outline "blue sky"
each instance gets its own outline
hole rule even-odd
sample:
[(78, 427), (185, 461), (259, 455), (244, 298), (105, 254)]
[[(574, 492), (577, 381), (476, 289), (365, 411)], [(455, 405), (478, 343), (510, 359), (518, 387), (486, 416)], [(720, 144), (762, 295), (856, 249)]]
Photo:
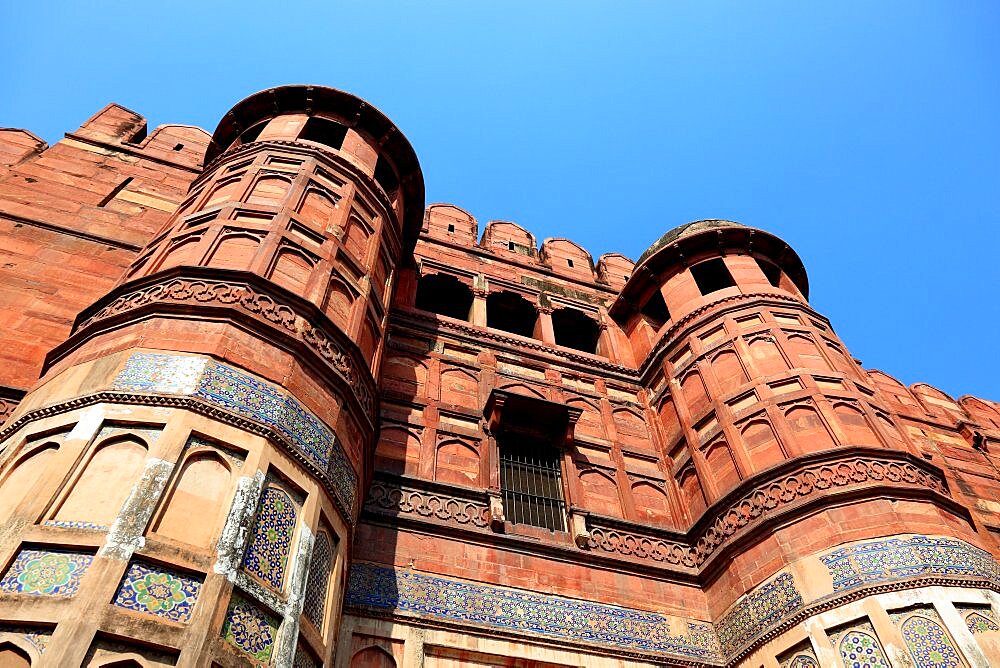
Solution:
[(429, 202), (448, 200), (469, 210), (480, 220), (514, 219), (540, 237), (569, 236), (595, 255), (615, 250), (635, 258), (666, 229), (700, 218), (729, 218), (776, 233), (800, 253), (810, 274), (812, 306), (829, 317), (854, 356), (907, 382), (930, 382), (956, 397), (968, 393), (1000, 401), (1000, 355), (997, 351), (1000, 223), (1000, 4), (993, 2), (571, 2), (332, 2), (314, 3), (6, 3), (0, 28), (6, 63), (0, 72), (0, 125), (28, 128), (52, 143), (110, 101), (118, 101), (156, 123), (190, 123), (211, 130), (229, 107), (254, 91), (286, 83), (319, 83), (351, 91), (381, 108), (411, 140), (423, 167)]

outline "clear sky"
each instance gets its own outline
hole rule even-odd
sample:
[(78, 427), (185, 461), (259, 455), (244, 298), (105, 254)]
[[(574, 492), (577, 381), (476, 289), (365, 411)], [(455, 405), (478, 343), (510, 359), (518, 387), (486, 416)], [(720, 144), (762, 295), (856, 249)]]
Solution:
[(799, 252), (810, 276), (812, 306), (829, 317), (854, 356), (907, 382), (929, 382), (956, 397), (968, 393), (1000, 401), (1000, 256), (1000, 3), (994, 2), (620, 2), (266, 2), (7, 2), (0, 23), (5, 63), (0, 70), (0, 125), (27, 128), (53, 143), (111, 100), (144, 114), (151, 123), (191, 123), (211, 130), (232, 104), (257, 90), (287, 83), (318, 83), (351, 91), (382, 109), (410, 139), (423, 166), (429, 202), (450, 201), (472, 212), (482, 224), (491, 219), (513, 219), (541, 238), (558, 235), (578, 241), (594, 255), (616, 250), (634, 258), (667, 229), (700, 218), (730, 218), (778, 234)]

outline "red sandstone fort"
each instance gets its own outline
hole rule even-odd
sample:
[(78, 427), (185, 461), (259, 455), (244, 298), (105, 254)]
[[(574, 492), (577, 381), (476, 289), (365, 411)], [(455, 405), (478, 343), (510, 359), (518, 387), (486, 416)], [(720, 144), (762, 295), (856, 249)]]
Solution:
[(967, 396), (956, 400), (928, 385), (905, 386), (883, 372), (859, 367), (825, 316), (809, 307), (807, 272), (794, 250), (768, 231), (707, 219), (673, 228), (634, 261), (613, 252), (596, 259), (568, 238), (539, 239), (512, 221), (479, 222), (455, 205), (426, 203), (417, 155), (400, 130), (371, 104), (333, 88), (289, 86), (256, 93), (229, 110), (211, 136), (199, 128), (167, 124), (150, 131), (139, 114), (112, 103), (50, 147), (26, 130), (0, 129), (0, 420), (0, 666), (335, 666), (339, 668), (632, 668), (656, 666), (979, 668), (1000, 663), (1000, 404)]

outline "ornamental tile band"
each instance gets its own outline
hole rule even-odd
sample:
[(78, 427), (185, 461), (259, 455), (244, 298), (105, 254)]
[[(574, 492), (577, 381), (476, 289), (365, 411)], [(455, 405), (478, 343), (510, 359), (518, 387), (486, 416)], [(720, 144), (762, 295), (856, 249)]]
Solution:
[(114, 605), (141, 613), (153, 615), (177, 622), (185, 623), (189, 621), (193, 607), (196, 603), (202, 582), (200, 579), (185, 575), (157, 566), (140, 563), (132, 563), (125, 575), (114, 600)]
[(43, 524), (46, 526), (65, 528), (103, 531), (108, 531), (108, 526), (83, 521), (67, 520), (56, 520), (46, 520)]
[(0, 582), (0, 590), (40, 596), (55, 596), (72, 597), (78, 589), (83, 575), (93, 560), (93, 555), (74, 552), (63, 552), (22, 549)]
[(332, 431), (291, 396), (252, 375), (202, 357), (144, 352), (136, 352), (131, 355), (111, 386), (114, 390), (186, 395), (196, 397), (227, 411), (265, 425), (284, 435), (303, 456), (328, 475), (336, 495), (345, 508), (352, 512), (356, 503), (358, 476)]
[(227, 612), (221, 635), (228, 642), (257, 660), (266, 662), (270, 661), (278, 632), (279, 622), (277, 618), (265, 612), (238, 595), (234, 595)]
[(803, 597), (795, 587), (794, 580), (790, 573), (784, 572), (773, 579), (757, 587), (742, 597), (715, 625), (723, 652), (729, 656), (765, 629), (773, 627), (792, 614), (803, 607)]
[(523, 591), (459, 581), (367, 564), (355, 564), (351, 570), (346, 605), (381, 612), (398, 612), (441, 620), (546, 636), (564, 641), (602, 645), (615, 648), (708, 660), (719, 660), (722, 656), (712, 624), (690, 621), (679, 635), (670, 633), (677, 622), (662, 614)]
[(923, 575), (958, 576), (982, 578), (1000, 586), (1000, 567), (990, 554), (965, 542), (955, 539), (920, 536), (906, 538), (895, 538), (851, 545), (836, 550), (820, 557), (833, 578), (834, 591), (842, 591), (870, 584)]

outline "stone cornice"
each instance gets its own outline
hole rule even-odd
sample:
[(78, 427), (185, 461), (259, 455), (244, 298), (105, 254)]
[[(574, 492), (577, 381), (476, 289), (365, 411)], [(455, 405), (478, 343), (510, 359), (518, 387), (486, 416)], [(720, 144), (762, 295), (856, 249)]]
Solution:
[[(704, 584), (714, 580), (729, 555), (775, 530), (825, 507), (872, 498), (924, 498), (969, 521), (969, 509), (952, 499), (940, 468), (902, 451), (859, 446), (840, 448), (814, 453), (783, 463), (746, 480), (706, 510), (688, 531), (674, 531), (656, 528), (616, 518), (587, 514), (585, 549), (576, 548), (577, 559), (613, 560), (620, 567), (666, 579)], [(485, 525), (471, 519), (488, 510), (487, 492), (437, 484), (413, 478), (377, 474), (364, 506), (369, 519), (388, 516), (420, 524), (429, 521), (438, 527), (431, 531), (450, 532), (452, 528), (490, 533)], [(569, 545), (536, 543), (528, 551), (561, 553)], [(494, 534), (493, 542), (524, 549), (515, 538)]]
[(157, 315), (184, 316), (214, 320), (225, 318), (260, 334), (264, 340), (295, 351), (323, 372), (319, 376), (328, 382), (335, 381), (346, 400), (354, 405), (367, 421), (370, 430), (376, 427), (378, 397), (375, 381), (356, 344), (340, 331), (315, 305), (250, 272), (198, 267), (177, 267), (121, 285), (80, 313), (69, 338), (50, 352), (45, 363), (46, 370), (94, 335)]

